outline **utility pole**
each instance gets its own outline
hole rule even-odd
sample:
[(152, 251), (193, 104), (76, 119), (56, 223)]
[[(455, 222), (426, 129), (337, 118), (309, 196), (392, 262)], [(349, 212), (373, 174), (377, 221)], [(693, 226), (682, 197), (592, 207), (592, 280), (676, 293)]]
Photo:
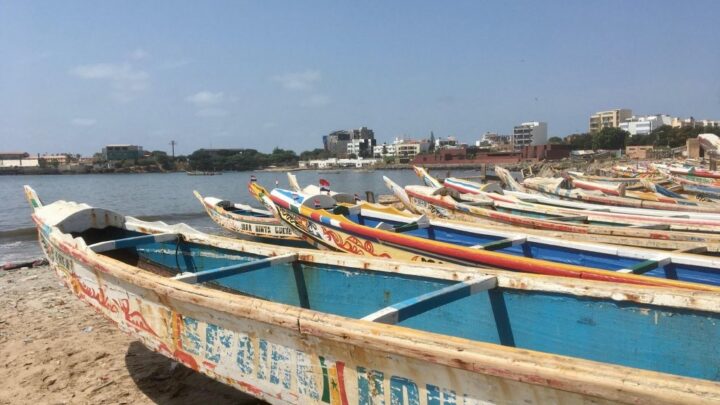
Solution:
[(175, 150), (175, 145), (177, 145), (177, 142), (175, 140), (171, 140), (170, 144), (172, 149), (172, 157), (174, 161), (175, 159), (175, 153), (174, 148)]

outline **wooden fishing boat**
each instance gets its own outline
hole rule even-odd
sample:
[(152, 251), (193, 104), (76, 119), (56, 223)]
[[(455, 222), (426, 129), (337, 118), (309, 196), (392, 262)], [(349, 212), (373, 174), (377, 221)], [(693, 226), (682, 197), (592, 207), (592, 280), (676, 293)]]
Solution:
[(192, 176), (207, 176), (222, 175), (222, 172), (206, 171), (186, 171), (186, 174)]
[[(716, 233), (720, 232), (720, 216), (714, 219), (677, 217), (677, 212), (673, 212), (676, 216), (668, 217), (661, 217), (636, 214), (616, 213), (612, 212), (561, 207), (553, 205), (530, 202), (504, 193), (492, 192), (486, 192), (481, 185), (475, 186), (472, 182), (463, 181), (461, 185), (454, 179), (445, 179), (443, 186), (491, 201), (492, 210), (509, 213), (526, 217), (599, 225), (649, 227), (660, 228), (662, 224), (665, 230), (688, 231)], [(467, 207), (453, 209), (461, 212), (475, 214), (480, 217), (489, 218), (494, 214), (483, 207), (479, 208), (473, 199), (465, 202), (471, 204), (473, 208)], [(452, 201), (445, 198), (445, 208), (451, 208), (456, 205)], [(433, 180), (428, 184), (440, 184), (433, 177), (426, 173), (423, 178), (429, 178)], [(436, 198), (425, 198), (425, 202), (432, 203), (441, 197), (432, 195)], [(466, 196), (460, 194), (457, 203), (462, 204)], [(419, 193), (418, 198), (422, 198), (426, 191), (419, 187)], [(392, 181), (386, 178), (385, 182), (392, 191)], [(513, 217), (507, 217), (505, 222), (512, 223)], [(410, 203), (410, 210), (414, 209)], [(504, 219), (498, 216), (497, 220)]]
[[(514, 180), (505, 169), (496, 166), (495, 171), (503, 182), (506, 188), (502, 193), (508, 197), (513, 197), (521, 201), (536, 203), (553, 207), (564, 207), (590, 211), (616, 213), (650, 217), (668, 217), (698, 219), (720, 220), (720, 213), (688, 212), (679, 212), (675, 210), (669, 210), (651, 209), (587, 203), (576, 200), (563, 199), (558, 196), (549, 194), (531, 193), (521, 184)], [(485, 185), (470, 181), (447, 178), (442, 184), (428, 174), (426, 170), (420, 167), (414, 167), (415, 171), (428, 187), (440, 187), (444, 186), (465, 193), (484, 195)]]
[(308, 245), (288, 227), (276, 218), (270, 211), (254, 208), (248, 205), (236, 203), (213, 197), (203, 197), (197, 191), (193, 191), (194, 195), (201, 203), (212, 220), (221, 227), (235, 233), (251, 237), (265, 242), (279, 242), (301, 246)]
[[(415, 205), (425, 206), (429, 204), (433, 206), (437, 214), (447, 217), (455, 217), (459, 214), (466, 214), (472, 217), (531, 228), (603, 235), (612, 235), (671, 240), (701, 241), (697, 235), (682, 233), (674, 234), (660, 232), (702, 232), (712, 234), (718, 234), (720, 230), (720, 216), (713, 218), (662, 217), (586, 210), (539, 204), (503, 194), (483, 192), (479, 186), (466, 195), (455, 196), (451, 198), (439, 195), (434, 187), (408, 186), (403, 193), (395, 192), (391, 179), (385, 178), (386, 185), (399, 196), (405, 193), (413, 199), (412, 204), (405, 204), (410, 211), (415, 210)], [(443, 184), (447, 187), (464, 192), (474, 189), (472, 182), (464, 181), (460, 188), (457, 181), (447, 178)], [(488, 208), (473, 202), (467, 195), (476, 195), (493, 201), (492, 207)], [(441, 184), (422, 169), (418, 169), (427, 184)], [(711, 242), (712, 235), (704, 241)], [(636, 231), (640, 228), (648, 228), (643, 231)], [(616, 229), (620, 227), (628, 229)]]
[(702, 196), (703, 198), (716, 200), (720, 198), (720, 187), (707, 186), (703, 185), (698, 185), (684, 184), (682, 187), (685, 192), (698, 196)]
[(710, 203), (677, 204), (655, 201), (612, 196), (602, 195), (587, 193), (574, 189), (568, 189), (562, 188), (558, 182), (552, 179), (530, 178), (523, 181), (525, 187), (547, 195), (551, 195), (563, 198), (582, 201), (597, 204), (639, 208), (654, 209), (669, 211), (696, 212), (707, 213), (720, 213), (720, 204)]
[(443, 222), (401, 213), (395, 209), (366, 203), (351, 206), (344, 204), (336, 205), (334, 201), (324, 196), (305, 196), (288, 190), (274, 189), (269, 197), (284, 222), (313, 241), (320, 247), (361, 255), (405, 260), (495, 267), (508, 270), (597, 280), (657, 285), (671, 285), (684, 288), (719, 289), (711, 284), (720, 283), (718, 264), (713, 258), (696, 255), (678, 256), (689, 260), (687, 270), (679, 262), (673, 262), (673, 255), (665, 252), (644, 252), (647, 256), (637, 257), (632, 249), (621, 249), (616, 246), (592, 246), (564, 241), (545, 241), (533, 238), (529, 240), (518, 231), (511, 238), (495, 234), (470, 224)]
[(581, 172), (569, 171), (566, 173), (574, 178), (595, 182), (610, 183), (622, 183), (628, 185), (632, 185), (640, 182), (644, 177), (631, 178), (621, 177), (613, 177), (601, 176), (587, 175)]
[(720, 361), (720, 349), (714, 344), (720, 334), (717, 294), (697, 291), (635, 286), (446, 266), (415, 265), (376, 259), (259, 244), (203, 234), (187, 226), (144, 222), (103, 209), (61, 201), (44, 206), (30, 188), (26, 188), (41, 243), (51, 266), (75, 295), (150, 348), (195, 370), (273, 404), (366, 404), (589, 403), (598, 404), (621, 403), (647, 404), (720, 402), (720, 386), (716, 366)]
[(435, 195), (432, 188), (421, 186), (405, 186), (405, 191), (413, 205), (424, 208), (423, 212), (427, 212), (447, 218), (458, 218), (461, 214), (463, 219), (483, 223), (490, 221), (512, 225), (517, 227), (596, 235), (601, 242), (604, 236), (618, 236), (630, 238), (657, 239), (673, 241), (684, 241), (698, 243), (720, 243), (720, 233), (712, 221), (697, 221), (699, 224), (683, 223), (674, 224), (665, 218), (663, 223), (640, 219), (633, 220), (603, 217), (601, 213), (561, 214), (552, 209), (537, 208), (530, 204), (524, 205), (519, 203), (502, 201), (499, 195), (493, 209), (475, 206), (465, 201), (460, 201), (448, 196)]
[(712, 171), (704, 169), (692, 167), (686, 167), (682, 168), (676, 167), (668, 167), (669, 172), (673, 174), (680, 175), (690, 175), (698, 177), (708, 178), (715, 179), (720, 179), (720, 172), (716, 171)]

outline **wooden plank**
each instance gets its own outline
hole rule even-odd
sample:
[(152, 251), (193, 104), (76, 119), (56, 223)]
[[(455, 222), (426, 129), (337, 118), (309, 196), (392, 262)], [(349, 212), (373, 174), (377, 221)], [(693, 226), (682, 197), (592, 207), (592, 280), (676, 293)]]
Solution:
[(113, 250), (134, 247), (146, 244), (166, 242), (176, 240), (180, 235), (176, 233), (162, 233), (158, 234), (144, 235), (100, 242), (88, 246), (90, 249), (97, 253)]
[(516, 237), (503, 239), (487, 243), (488, 244), (470, 246), (473, 248), (488, 250), (499, 250), (507, 247), (519, 245), (525, 243), (528, 237), (522, 236), (514, 236)]
[(688, 247), (690, 248), (680, 249), (674, 250), (673, 253), (685, 253), (700, 254), (707, 253), (708, 251), (708, 247), (703, 245), (702, 246)]
[(560, 221), (567, 222), (578, 221), (587, 222), (588, 218), (587, 216), (580, 215), (578, 216), (571, 216), (555, 217), (547, 218), (547, 219), (555, 221)]
[(630, 228), (643, 229), (664, 230), (668, 230), (670, 229), (670, 225), (666, 224), (649, 224), (645, 225), (634, 225), (627, 227)]
[(433, 309), (472, 295), (476, 293), (497, 287), (497, 280), (496, 276), (486, 276), (469, 281), (456, 283), (444, 288), (405, 300), (401, 302), (384, 308), (362, 318), (364, 320), (388, 324), (396, 324), (410, 318)]
[(277, 264), (287, 263), (296, 261), (298, 257), (297, 253), (290, 253), (292, 254), (281, 255), (239, 264), (212, 269), (194, 273), (181, 273), (173, 278), (177, 280), (193, 284), (206, 282), (229, 276), (261, 269)]
[(661, 268), (670, 263), (671, 261), (670, 257), (666, 257), (658, 260), (650, 259), (640, 262), (628, 268), (618, 270), (618, 272), (623, 273), (643, 274), (647, 272), (656, 268)]

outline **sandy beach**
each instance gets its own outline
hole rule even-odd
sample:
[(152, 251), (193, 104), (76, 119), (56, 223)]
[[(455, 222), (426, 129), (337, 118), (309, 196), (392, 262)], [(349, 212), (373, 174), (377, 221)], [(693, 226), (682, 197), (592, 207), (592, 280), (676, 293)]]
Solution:
[(0, 270), (0, 379), (0, 404), (191, 404), (195, 403), (222, 404), (263, 404), (256, 399), (195, 372), (165, 357), (146, 349), (143, 345), (116, 329), (113, 324), (74, 297), (57, 279), (54, 272), (46, 266), (37, 268), (8, 271)]

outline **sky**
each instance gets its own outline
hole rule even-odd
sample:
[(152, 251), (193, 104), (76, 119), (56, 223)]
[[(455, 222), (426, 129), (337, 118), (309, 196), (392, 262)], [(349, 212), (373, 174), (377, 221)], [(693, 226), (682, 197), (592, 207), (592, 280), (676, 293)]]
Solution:
[(36, 153), (72, 152), (90, 156), (107, 144), (140, 144), (147, 150), (170, 150), (170, 140), (177, 141), (176, 154), (188, 154), (199, 148), (253, 148), (267, 153), (276, 147), (301, 151), (322, 147), (321, 137), (331, 131), (366, 126), (374, 130), (379, 143), (400, 136), (417, 138), (454, 136), (469, 144), (487, 132), (511, 133), (513, 126), (528, 121), (547, 121), (549, 137), (587, 131), (589, 114), (613, 108), (631, 108), (636, 115), (660, 113), (702, 119), (720, 119), (720, 2), (716, 1), (528, 1), (392, 1), (251, 1), (131, 1), (0, 1), (0, 150)]

